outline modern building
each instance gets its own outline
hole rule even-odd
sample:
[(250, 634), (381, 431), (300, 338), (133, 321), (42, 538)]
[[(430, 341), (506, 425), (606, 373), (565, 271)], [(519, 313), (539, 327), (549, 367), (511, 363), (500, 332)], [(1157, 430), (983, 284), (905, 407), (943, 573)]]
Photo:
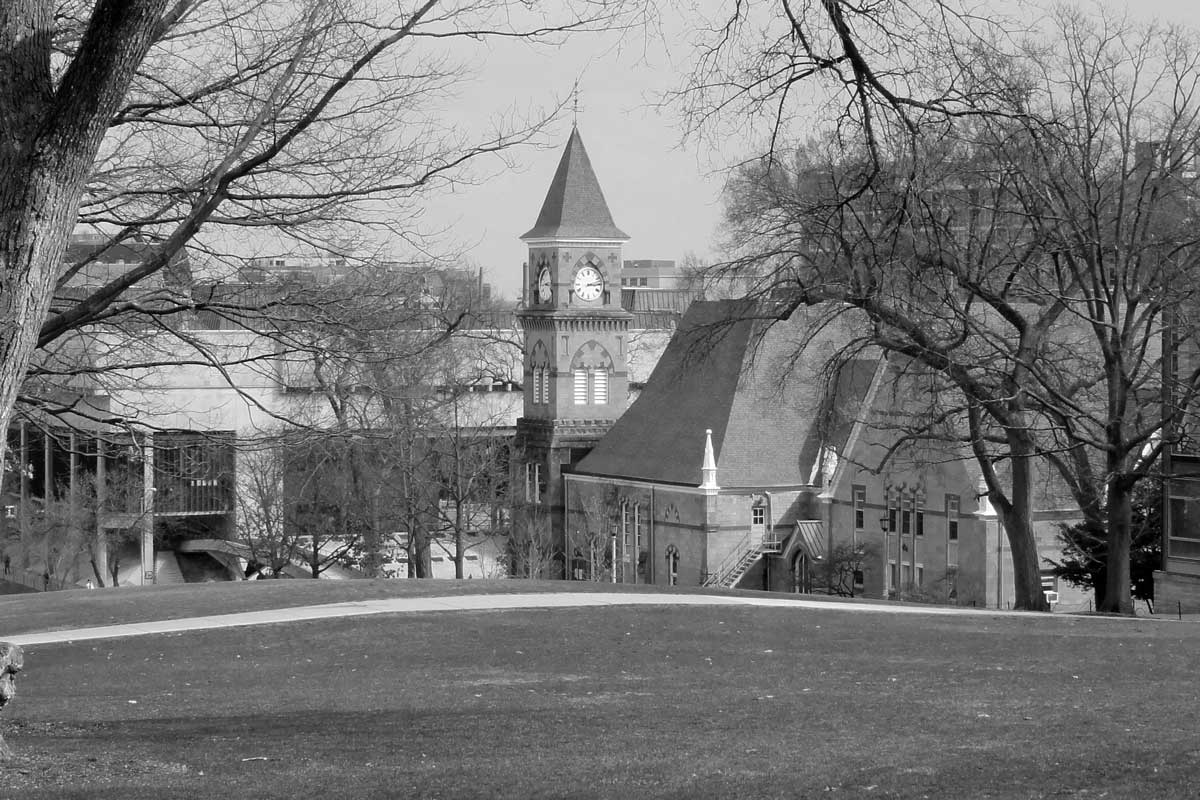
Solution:
[(681, 278), (674, 260), (624, 260), (621, 278), (621, 287), (657, 290), (672, 290), (680, 288)]
[[(177, 331), (136, 319), (120, 326), (96, 326), (42, 356), (61, 377), (33, 388), (60, 405), (56, 414), (30, 409), (9, 430), (9, 457), (1, 488), (0, 541), (11, 579), (39, 588), (82, 585), (96, 573), (128, 585), (241, 577), (247, 567), (249, 548), (235, 546), (250, 536), (244, 500), (251, 494), (253, 456), (290, 424), (332, 425), (329, 400), (322, 395), (303, 336), (281, 337), (265, 316), (254, 312), (283, 287), (310, 286), (338, 279), (341, 266), (326, 259), (277, 259), (251, 264), (233, 280), (215, 285), (193, 280), (185, 254), (136, 290), (139, 305), (172, 304)], [(448, 344), (469, 385), (430, 385), (429, 392), (457, 398), (445, 405), (462, 429), (487, 425), (490, 434), (511, 436), (516, 415), (519, 355), (511, 335), (481, 337), (465, 327), (463, 336)], [(100, 237), (76, 237), (68, 250), (66, 269), (74, 271), (61, 294), (68, 301), (115, 278), (154, 254), (152, 244), (137, 242), (109, 247)], [(459, 279), (478, 289), (478, 274), (462, 272), (420, 282), (422, 297)], [(365, 395), (352, 385), (345, 388), (348, 402)]]

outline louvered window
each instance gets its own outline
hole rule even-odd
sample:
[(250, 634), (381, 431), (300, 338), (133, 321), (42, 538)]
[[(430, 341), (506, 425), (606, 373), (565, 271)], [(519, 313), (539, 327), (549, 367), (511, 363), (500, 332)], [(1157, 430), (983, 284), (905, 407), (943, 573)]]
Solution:
[(584, 369), (578, 369), (574, 371), (574, 404), (579, 405), (586, 405), (588, 402), (588, 370)]
[(603, 404), (608, 402), (608, 373), (604, 370), (596, 370), (592, 372), (593, 380), (593, 393), (592, 402), (596, 404)]

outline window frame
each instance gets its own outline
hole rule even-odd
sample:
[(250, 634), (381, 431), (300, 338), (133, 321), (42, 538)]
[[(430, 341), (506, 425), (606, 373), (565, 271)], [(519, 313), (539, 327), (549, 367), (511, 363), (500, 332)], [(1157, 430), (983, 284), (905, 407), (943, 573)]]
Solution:
[(590, 404), (607, 404), (609, 395), (609, 375), (607, 370), (599, 369), (589, 369), (590, 377), (590, 387), (589, 396)]
[(573, 405), (589, 405), (589, 387), (590, 381), (588, 369), (580, 367), (573, 370)]
[(675, 544), (671, 544), (666, 548), (665, 555), (667, 566), (667, 585), (673, 587), (678, 585), (678, 571), (680, 558), (678, 549)]
[(526, 462), (525, 467), (525, 484), (526, 502), (535, 505), (542, 505), (541, 463), (537, 462)]
[(865, 530), (866, 496), (866, 489), (865, 485), (852, 485), (852, 517), (854, 530), (859, 531)]

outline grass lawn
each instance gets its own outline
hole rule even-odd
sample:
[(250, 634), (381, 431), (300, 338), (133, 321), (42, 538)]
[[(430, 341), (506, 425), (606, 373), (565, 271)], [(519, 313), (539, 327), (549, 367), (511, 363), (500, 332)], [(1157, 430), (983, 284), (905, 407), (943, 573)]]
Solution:
[[(1200, 630), (1196, 623), (1085, 618), (892, 616), (868, 612), (716, 607), (613, 607), (376, 616), (28, 648), (17, 697), (0, 719), (16, 758), (0, 766), (0, 798), (558, 798), (1048, 797), (1189, 798), (1200, 796), (1196, 668)], [(129, 594), (105, 613), (147, 619), (169, 606), (167, 591)], [(8, 632), (13, 603), (39, 620), (54, 618), (35, 603), (65, 603), (53, 594), (0, 600), (0, 625)], [(277, 608), (287, 589), (263, 589), (263, 603)], [(98, 623), (70, 617), (43, 628)], [(236, 594), (247, 611), (260, 590)], [(367, 591), (368, 582), (338, 583), (346, 591)]]

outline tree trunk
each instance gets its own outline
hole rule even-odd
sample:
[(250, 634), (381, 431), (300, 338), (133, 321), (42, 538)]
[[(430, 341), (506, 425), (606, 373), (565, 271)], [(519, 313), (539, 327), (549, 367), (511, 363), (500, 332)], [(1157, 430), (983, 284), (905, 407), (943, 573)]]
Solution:
[[(95, 4), (86, 34), (56, 88), (51, 77), (55, 4), (46, 0), (7, 0), (0, 16), (0, 168), (0, 310), (0, 430), (6, 430), (48, 311), (69, 235), (73, 229), (82, 190), (110, 120), (127, 89), (130, 78), (156, 36), (166, 0), (101, 0)], [(0, 463), (5, 456), (6, 437), (0, 437)]]
[(1104, 579), (1104, 590), (1102, 596), (1097, 586), (1097, 610), (1101, 611), (1132, 615), (1134, 611), (1131, 592), (1131, 548), (1132, 490), (1125, 481), (1110, 472), (1110, 477), (1106, 506), (1107, 512), (1106, 567)]
[(1012, 560), (1015, 600), (1014, 608), (1020, 610), (1049, 611), (1049, 605), (1043, 592), (1038, 551), (1032, 520), (1033, 503), (1032, 444), (1021, 434), (1010, 431), (1007, 437), (1010, 445), (1012, 474), (1010, 497), (1005, 497), (994, 490), (989, 490), (989, 496), (1001, 519), (1010, 545)]
[(456, 501), (455, 516), (455, 551), (454, 555), (455, 567), (455, 578), (460, 580), (464, 578), (464, 548), (463, 525), (463, 505), (461, 500)]
[(417, 524), (410, 533), (409, 546), (409, 555), (410, 577), (421, 578), (431, 578), (431, 564), (430, 541), (429, 536), (423, 526)]
[(101, 588), (105, 588), (106, 584), (106, 580), (104, 576), (104, 572), (99, 566), (95, 557), (89, 559), (96, 582), (97, 587)]
[(1012, 493), (1011, 520), (1005, 523), (1012, 551), (1015, 594), (1015, 609), (1049, 611), (1049, 605), (1044, 593), (1041, 578), (1041, 567), (1032, 519), (1033, 513), (1033, 469), (1032, 444), (1023, 441), (1020, 449), (1014, 451), (1012, 463), (1013, 489)]
[(1028, 515), (1010, 513), (999, 513), (1010, 545), (1012, 561), (1015, 597), (1014, 609), (1020, 610), (1049, 611), (1049, 606), (1044, 594), (1041, 579), (1039, 556), (1031, 521)]

